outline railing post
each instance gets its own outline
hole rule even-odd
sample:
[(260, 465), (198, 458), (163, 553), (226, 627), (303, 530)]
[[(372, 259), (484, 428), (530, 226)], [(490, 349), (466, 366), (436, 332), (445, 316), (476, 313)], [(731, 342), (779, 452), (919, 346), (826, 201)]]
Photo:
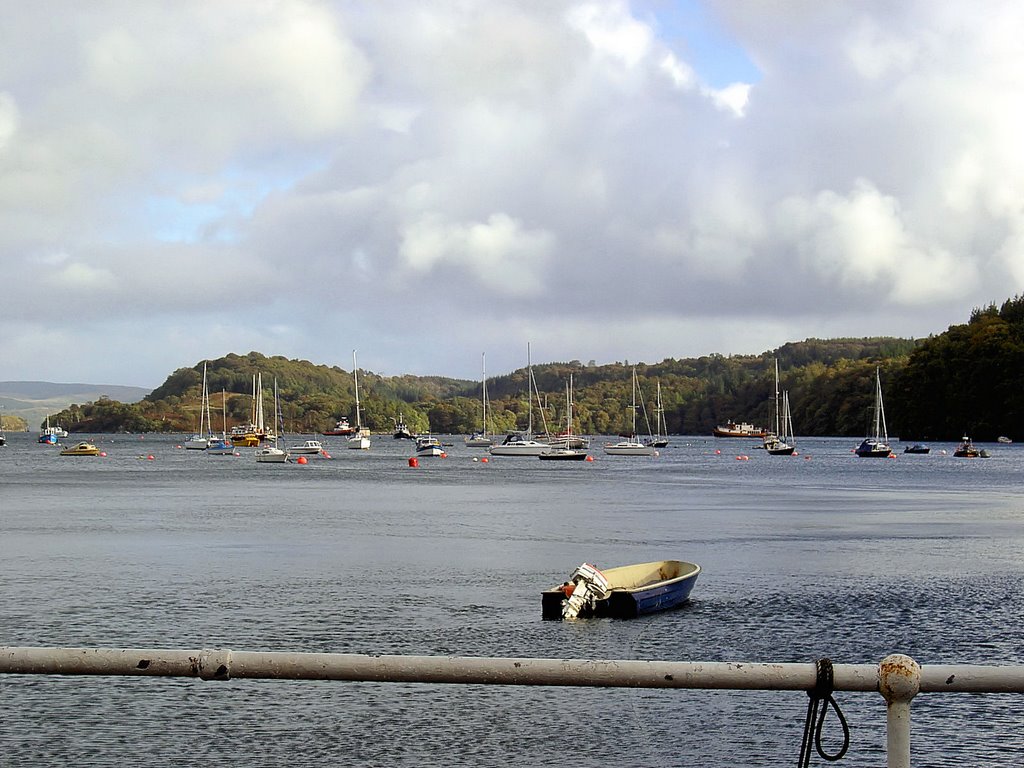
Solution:
[(910, 768), (910, 702), (920, 689), (921, 669), (917, 662), (908, 656), (900, 654), (893, 654), (882, 660), (879, 667), (879, 689), (887, 703), (887, 768)]

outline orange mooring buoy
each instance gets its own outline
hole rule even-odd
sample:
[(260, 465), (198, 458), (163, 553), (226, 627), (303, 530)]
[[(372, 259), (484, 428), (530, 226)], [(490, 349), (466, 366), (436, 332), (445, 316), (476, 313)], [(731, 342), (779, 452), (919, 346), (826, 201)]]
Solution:
[(415, 468), (419, 466), (418, 457), (410, 457), (408, 460), (408, 467)]

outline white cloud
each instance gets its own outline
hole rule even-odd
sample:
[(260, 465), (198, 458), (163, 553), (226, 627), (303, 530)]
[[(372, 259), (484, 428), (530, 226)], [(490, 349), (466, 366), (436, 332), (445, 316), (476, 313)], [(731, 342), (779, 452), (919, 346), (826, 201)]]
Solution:
[[(109, 0), (70, 5), (57, 26), (54, 7), (25, 5), (0, 28), (0, 269), (17, 290), (0, 308), (0, 357), (29, 377), (38, 355), (6, 337), (22, 332), (94, 366), (93, 338), (54, 314), (30, 330), (17, 323), (38, 295), (84, 296), (125, 322), (117, 336), (126, 353), (153, 366), (152, 379), (203, 356), (253, 349), (323, 360), (341, 347), (388, 350), (381, 369), (459, 373), (474, 371), (481, 327), (513, 366), (528, 334), (541, 334), (540, 315), (573, 330), (559, 347), (567, 357), (617, 359), (739, 351), (824, 333), (925, 335), (964, 319), (972, 307), (1024, 291), (1024, 103), (1017, 94), (1024, 71), (1024, 10), (1008, 2), (985, 9), (912, 2), (739, 4), (705, 0), (704, 9), (759, 68), (761, 80), (713, 88), (690, 53), (703, 42), (622, 0), (323, 3), (316, 0), (155, 4)], [(238, 292), (259, 296), (281, 326), (273, 332), (241, 322), (221, 306)], [(407, 338), (422, 299), (449, 319), (444, 336)], [(206, 319), (211, 348), (179, 320), (184, 313)], [(623, 305), (635, 319), (621, 325)]]
[(445, 265), (461, 268), (470, 274), (485, 288), (498, 294), (516, 297), (539, 295), (542, 291), (546, 260), (553, 251), (553, 238), (549, 233), (525, 230), (519, 222), (503, 213), (489, 215), (486, 222), (449, 224), (435, 216), (425, 216), (407, 226), (403, 232), (400, 252), (407, 266), (416, 272), (428, 272)]

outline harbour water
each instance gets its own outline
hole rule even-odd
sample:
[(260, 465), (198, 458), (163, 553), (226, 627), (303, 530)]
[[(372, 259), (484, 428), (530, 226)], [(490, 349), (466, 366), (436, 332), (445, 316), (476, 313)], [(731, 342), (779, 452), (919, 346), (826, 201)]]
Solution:
[[(594, 449), (595, 462), (542, 462), (529, 458), (490, 458), (453, 437), (448, 457), (408, 467), (411, 443), (376, 437), (370, 452), (347, 451), (339, 438), (323, 438), (333, 459), (311, 458), (306, 465), (257, 465), (250, 455), (219, 457), (180, 449), (182, 436), (95, 436), (105, 457), (62, 457), (30, 435), (9, 434), (0, 461), (0, 645), (193, 648), (360, 653), (709, 661), (874, 663), (897, 651), (928, 663), (1024, 664), (1024, 445), (992, 445), (990, 459), (954, 459), (951, 444), (932, 444), (932, 454), (873, 460), (853, 456), (854, 439), (801, 439), (798, 457), (770, 457), (750, 441), (678, 438), (656, 458), (609, 457)], [(0, 766), (336, 766), (760, 766), (796, 763), (807, 700), (805, 693), (496, 687), (439, 685), (0, 676)], [(585, 561), (610, 566), (666, 558), (696, 561), (704, 570), (686, 608), (637, 620), (541, 621), (539, 593)], [(913, 763), (924, 766), (1002, 766), (1024, 762), (1020, 696), (922, 694), (913, 702)], [(843, 766), (877, 766), (885, 763), (885, 704), (877, 694), (837, 693), (853, 735)]]

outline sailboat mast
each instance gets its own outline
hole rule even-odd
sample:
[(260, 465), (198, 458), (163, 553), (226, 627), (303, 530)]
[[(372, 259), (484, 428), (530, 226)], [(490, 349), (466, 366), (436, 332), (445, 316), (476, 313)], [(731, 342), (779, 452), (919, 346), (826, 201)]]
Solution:
[(776, 357), (774, 362), (775, 370), (775, 387), (774, 394), (775, 426), (774, 435), (780, 435), (780, 403), (778, 359)]
[(359, 398), (358, 381), (356, 357), (356, 350), (353, 350), (353, 372), (354, 382), (356, 429), (358, 433), (361, 429), (360, 403)]
[(532, 367), (532, 362), (530, 342), (528, 342), (528, 437), (533, 438), (532, 415), (533, 384)]
[(485, 438), (488, 434), (488, 428), (487, 415), (488, 403), (486, 381), (486, 376), (485, 353), (481, 353), (482, 385), (482, 434)]

